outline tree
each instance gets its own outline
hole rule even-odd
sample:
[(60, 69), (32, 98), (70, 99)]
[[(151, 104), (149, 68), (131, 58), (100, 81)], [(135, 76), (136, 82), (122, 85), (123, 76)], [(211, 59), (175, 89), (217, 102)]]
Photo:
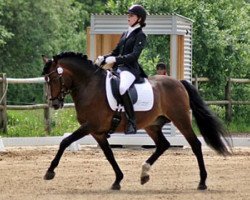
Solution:
[[(223, 94), (218, 94), (218, 87), (221, 87), (227, 77), (230, 76), (244, 77), (249, 76), (250, 63), (249, 54), (250, 50), (249, 45), (250, 35), (250, 26), (249, 5), (243, 0), (233, 1), (235, 0), (223, 0), (219, 1), (213, 0), (208, 0), (204, 1), (198, 0), (168, 0), (170, 1), (160, 0), (156, 1), (154, 0), (137, 0), (139, 1), (127, 0), (119, 1), (109, 0), (106, 7), (113, 12), (111, 13), (125, 13), (127, 8), (134, 3), (142, 4), (150, 14), (167, 13), (177, 13), (194, 20), (193, 29), (193, 73), (202, 76), (208, 77), (213, 80), (214, 85), (210, 89), (216, 93), (216, 95), (225, 95)], [(153, 42), (149, 47), (151, 49), (157, 49), (157, 51), (152, 51), (152, 55), (160, 58), (164, 55), (166, 50), (163, 48), (156, 48), (162, 44), (159, 39)], [(124, 2), (125, 7), (119, 5)]]
[[(1, 47), (5, 45), (7, 40), (11, 38), (13, 35), (12, 33), (8, 32), (9, 31), (5, 28), (6, 27), (2, 25), (2, 19), (0, 22), (0, 47)], [(1, 20), (3, 16), (2, 7), (3, 9), (3, 4), (4, 3), (0, 2), (0, 18)]]
[(98, 13), (102, 13), (106, 12), (106, 8), (105, 5), (107, 2), (107, 0), (75, 0), (81, 4), (82, 10), (81, 10), (83, 18), (82, 16), (82, 18), (84, 26), (84, 30), (85, 29), (89, 26), (90, 26), (90, 15), (93, 14)]
[[(207, 77), (212, 81), (199, 87), (203, 90), (202, 96), (207, 100), (224, 99), (224, 89), (227, 77), (250, 78), (250, 10), (249, 1), (241, 0), (190, 0), (146, 0), (121, 0), (119, 1), (109, 0), (106, 7), (113, 13), (125, 13), (127, 8), (131, 5), (135, 3), (143, 5), (150, 14), (169, 13), (176, 13), (187, 17), (194, 20), (193, 29), (193, 74), (202, 77)], [(161, 39), (150, 36), (149, 39), (150, 43), (142, 55), (141, 60), (146, 71), (152, 74), (152, 64), (157, 60), (162, 59), (162, 55), (166, 55), (166, 47), (161, 47), (162, 44)], [(246, 100), (250, 98), (250, 93), (249, 88), (240, 86), (235, 86), (234, 99)], [(235, 105), (234, 110), (235, 115), (240, 117), (244, 116), (249, 116), (250, 110), (244, 107), (243, 109)]]
[[(85, 50), (85, 32), (84, 34), (81, 15), (82, 5), (72, 0), (71, 1), (57, 0), (38, 0), (34, 1), (20, 0), (3, 0), (1, 12), (1, 23), (13, 36), (7, 40), (5, 45), (0, 48), (0, 71), (6, 73), (8, 77), (20, 78), (41, 76), (42, 67), (43, 67), (41, 56), (42, 54), (46, 54), (50, 56), (54, 55), (60, 52), (69, 50), (74, 51), (81, 51)], [(25, 95), (26, 99), (33, 99), (42, 94), (35, 94), (31, 88), (27, 88)], [(9, 99), (16, 99), (17, 89), (13, 86), (12, 92), (8, 94)]]

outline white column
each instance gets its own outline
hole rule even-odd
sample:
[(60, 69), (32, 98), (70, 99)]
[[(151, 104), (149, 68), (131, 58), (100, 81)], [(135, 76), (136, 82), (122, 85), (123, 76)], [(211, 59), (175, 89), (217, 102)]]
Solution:
[(171, 75), (172, 77), (177, 79), (177, 56), (178, 52), (176, 51), (178, 51), (177, 42), (177, 35), (170, 35), (170, 67)]
[[(172, 34), (171, 36), (170, 34), (170, 67), (171, 77), (175, 78), (176, 80), (177, 78), (177, 57), (178, 53), (177, 40), (177, 36), (176, 34)], [(178, 130), (173, 124), (172, 122), (171, 124), (171, 134), (172, 136), (176, 135), (177, 130)]]

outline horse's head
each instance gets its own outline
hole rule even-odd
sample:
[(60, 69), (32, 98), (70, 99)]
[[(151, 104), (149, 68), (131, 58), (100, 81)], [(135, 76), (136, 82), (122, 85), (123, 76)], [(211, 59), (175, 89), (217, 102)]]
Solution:
[[(45, 80), (48, 86), (48, 94), (55, 110), (63, 107), (64, 97), (70, 92), (70, 88), (71, 90), (76, 91), (75, 89), (80, 87), (83, 88), (88, 85), (90, 81), (94, 81), (97, 79), (93, 79), (93, 76), (100, 77), (104, 78), (105, 76), (102, 70), (90, 60), (89, 61), (87, 55), (83, 55), (82, 53), (68, 52), (63, 52), (59, 54), (54, 56), (53, 55), (53, 59), (49, 59), (43, 56), (44, 66), (42, 74), (45, 76)], [(76, 97), (77, 93), (74, 93)]]
[(61, 66), (59, 65), (57, 61), (53, 59), (49, 59), (42, 55), (44, 63), (45, 64), (43, 70), (42, 75), (44, 75), (48, 88), (48, 94), (50, 98), (53, 108), (56, 109), (62, 108), (64, 104), (64, 99), (67, 93), (68, 95), (69, 91), (70, 93), (68, 85), (65, 80), (66, 80), (65, 75), (66, 74), (65, 69)]

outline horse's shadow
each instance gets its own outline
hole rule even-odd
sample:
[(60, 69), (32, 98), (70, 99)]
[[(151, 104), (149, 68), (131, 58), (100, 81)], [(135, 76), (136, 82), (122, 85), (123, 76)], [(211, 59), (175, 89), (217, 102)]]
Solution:
[(215, 194), (222, 193), (220, 194), (227, 193), (232, 193), (235, 191), (227, 190), (219, 190), (211, 189), (205, 190), (189, 189), (141, 189), (136, 189), (132, 190), (128, 189), (117, 190), (105, 189), (82, 189), (70, 188), (72, 189), (65, 190), (59, 194), (69, 195), (67, 194), (81, 195), (112, 195), (116, 194), (125, 195), (148, 196), (153, 195), (172, 195), (189, 194), (204, 193)]

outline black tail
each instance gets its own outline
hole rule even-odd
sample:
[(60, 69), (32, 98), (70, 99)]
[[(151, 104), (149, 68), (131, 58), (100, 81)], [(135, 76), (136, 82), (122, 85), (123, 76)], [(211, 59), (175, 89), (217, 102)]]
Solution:
[(227, 145), (231, 148), (231, 141), (228, 141), (231, 139), (230, 135), (224, 127), (222, 123), (209, 109), (199, 94), (197, 90), (193, 85), (188, 82), (184, 80), (181, 80), (182, 85), (183, 84), (187, 91), (189, 95), (190, 104), (192, 111), (197, 123), (197, 125), (206, 143), (210, 146), (220, 154), (226, 155), (230, 154), (223, 140), (225, 141)]

